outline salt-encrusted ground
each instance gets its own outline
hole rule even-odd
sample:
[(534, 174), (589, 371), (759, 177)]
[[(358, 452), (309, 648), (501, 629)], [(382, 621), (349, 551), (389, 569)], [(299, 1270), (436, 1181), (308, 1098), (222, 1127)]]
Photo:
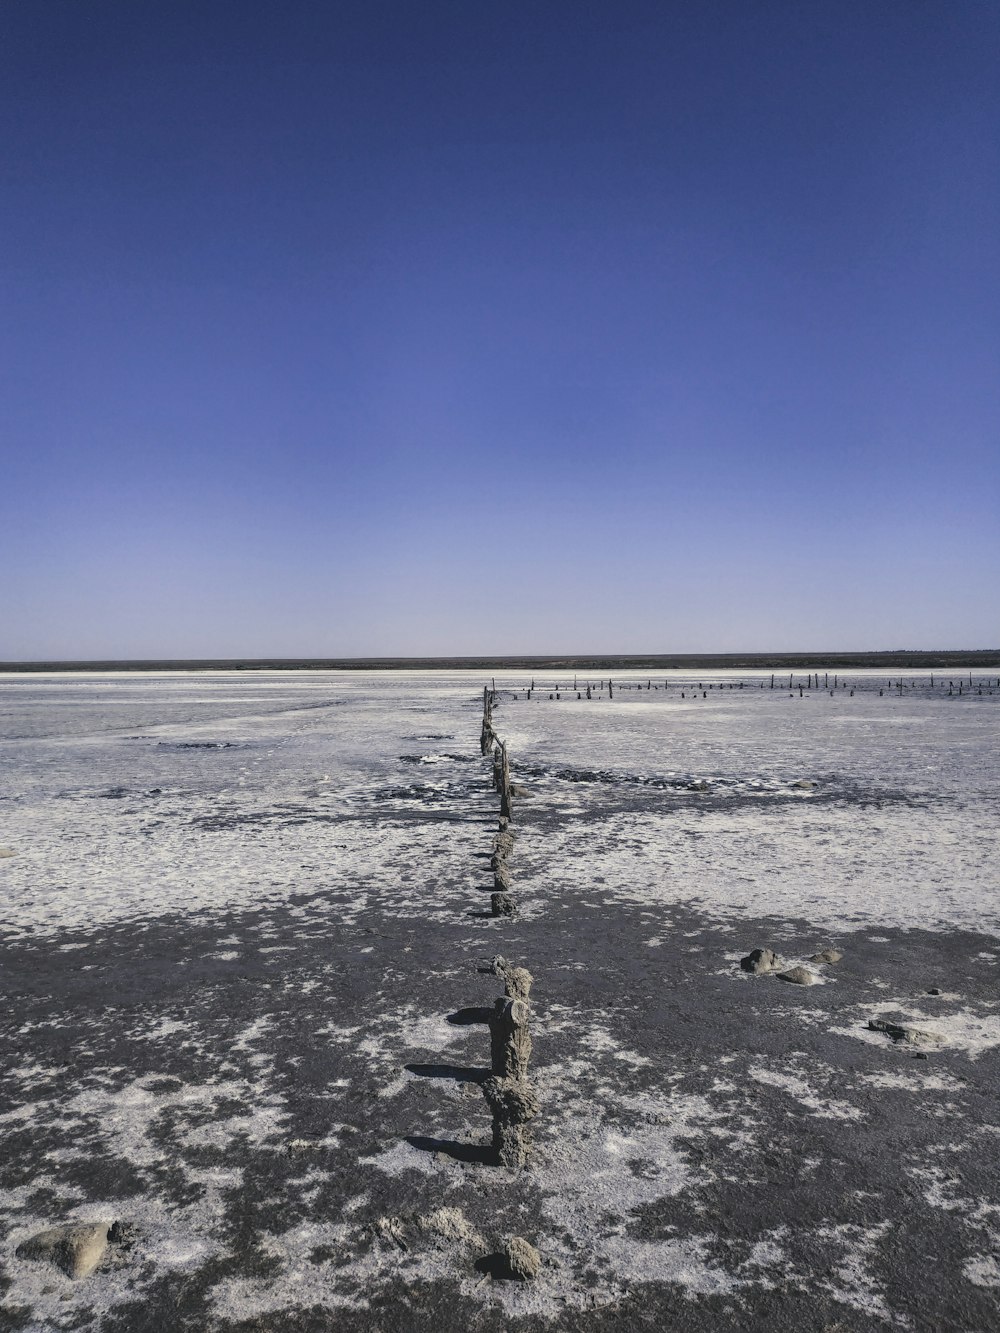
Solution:
[[(4, 999), (0, 1094), (0, 1327), (125, 1330), (521, 1329), (747, 1328), (767, 1321), (803, 1329), (994, 1329), (1000, 1326), (1000, 854), (1000, 691), (948, 696), (940, 681), (890, 692), (885, 679), (850, 677), (848, 690), (759, 689), (760, 677), (717, 674), (649, 688), (578, 703), (572, 689), (505, 696), (494, 717), (530, 797), (520, 804), (513, 876), (523, 912), (512, 925), (488, 918), (488, 849), (497, 809), (477, 747), (482, 675), (214, 674), (0, 678), (0, 945)], [(477, 1083), (489, 1054), (478, 1010), (499, 991), (481, 966), (498, 951), (535, 973), (535, 1073), (543, 1108), (532, 1166), (515, 1180), (484, 1161), (490, 1125)], [(44, 1225), (93, 1217), (134, 1223), (133, 1247), (79, 1283), (13, 1250)], [(742, 974), (737, 959), (756, 944), (798, 961), (831, 944), (845, 954), (808, 989)], [(532, 1284), (494, 1282), (488, 1257), (513, 1232), (534, 1241), (547, 1262)], [(871, 1015), (910, 1020), (941, 1039), (916, 1051), (867, 1029)]]

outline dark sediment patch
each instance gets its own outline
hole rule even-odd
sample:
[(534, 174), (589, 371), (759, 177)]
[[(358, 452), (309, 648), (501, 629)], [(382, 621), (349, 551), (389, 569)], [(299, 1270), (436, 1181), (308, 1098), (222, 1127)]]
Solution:
[[(806, 1327), (870, 1328), (874, 1315), (850, 1303), (848, 1285), (823, 1276), (859, 1263), (886, 1310), (920, 1327), (989, 1328), (995, 1293), (964, 1278), (964, 1266), (991, 1245), (976, 1211), (997, 1198), (995, 1110), (999, 1061), (995, 1047), (972, 1059), (959, 1048), (930, 1049), (927, 1063), (880, 1034), (863, 1039), (869, 1006), (890, 999), (931, 1002), (941, 1015), (994, 1012), (996, 968), (985, 958), (997, 941), (970, 933), (885, 930), (877, 943), (867, 930), (843, 934), (835, 984), (805, 988), (754, 984), (730, 961), (735, 932), (682, 907), (610, 909), (552, 898), (541, 917), (504, 923), (503, 953), (531, 959), (536, 1019), (532, 1060), (544, 1113), (533, 1122), (534, 1150), (513, 1194), (488, 1162), (489, 1116), (476, 1086), (489, 1059), (488, 1019), (499, 981), (478, 969), (493, 950), (480, 925), (399, 920), (386, 905), (341, 926), (316, 894), (283, 908), (151, 921), (141, 934), (126, 926), (1, 947), (8, 1015), (2, 1031), (2, 1111), (23, 1113), (6, 1123), (0, 1191), (26, 1191), (22, 1206), (55, 1225), (81, 1200), (114, 1198), (122, 1218), (158, 1205), (167, 1228), (197, 1214), (212, 1172), (221, 1172), (209, 1230), (221, 1247), (181, 1273), (162, 1269), (147, 1231), (121, 1277), (124, 1302), (102, 1316), (102, 1329), (151, 1333), (169, 1312), (176, 1329), (290, 1329), (387, 1326), (502, 1329), (507, 1315), (461, 1287), (464, 1272), (405, 1280), (389, 1266), (365, 1281), (366, 1228), (379, 1217), (449, 1200), (488, 1238), (526, 1233), (562, 1267), (542, 1270), (531, 1290), (593, 1291), (595, 1303), (548, 1306), (525, 1327), (626, 1330), (639, 1318), (705, 1331), (796, 1317)], [(287, 1270), (268, 1238), (337, 1221), (347, 1226), (340, 1241), (315, 1247), (314, 1271), (368, 1308), (297, 1307), (242, 1317), (221, 1299), (232, 1281), (281, 1285)], [(730, 1293), (698, 1296), (650, 1272), (617, 1280), (600, 1236), (620, 1233), (624, 1254), (699, 1236), (702, 1262), (734, 1277)], [(780, 939), (784, 956), (809, 956), (822, 941), (808, 922), (739, 921), (740, 939)], [(595, 1160), (619, 1167), (600, 1196), (575, 1198)], [(593, 1157), (610, 1134), (635, 1145), (622, 1158)], [(63, 943), (86, 943), (86, 972), (68, 965)], [(455, 1032), (455, 1041), (420, 1036), (425, 1018)], [(137, 1123), (128, 1113), (140, 1090), (156, 1113)], [(33, 1314), (5, 1309), (11, 1328), (32, 1328)], [(224, 936), (240, 956), (229, 964), (212, 958)], [(263, 942), (294, 945), (293, 953), (260, 954)], [(21, 1272), (7, 1255), (7, 1277), (17, 1290)], [(645, 947), (653, 917), (661, 948)], [(308, 1192), (298, 1182), (306, 1166), (316, 1175)]]

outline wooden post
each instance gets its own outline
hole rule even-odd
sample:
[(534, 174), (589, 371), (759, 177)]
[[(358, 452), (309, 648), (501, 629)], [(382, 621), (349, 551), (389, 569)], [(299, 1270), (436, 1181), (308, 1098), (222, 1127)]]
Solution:
[(529, 1027), (529, 1008), (525, 1000), (505, 996), (496, 1000), (489, 1022), (491, 1041), (491, 1068), (493, 1073), (503, 1078), (526, 1078), (532, 1045)]
[(500, 758), (500, 788), (501, 816), (508, 819), (512, 818), (509, 759), (508, 759), (506, 743), (502, 742), (499, 748)]
[(491, 1056), (492, 1076), (481, 1085), (493, 1119), (493, 1146), (498, 1164), (514, 1170), (524, 1165), (530, 1147), (527, 1125), (539, 1112), (538, 1100), (527, 1078), (531, 1047), (527, 996), (531, 983), (531, 975), (524, 968), (510, 968), (502, 964), (506, 996), (497, 1000), (490, 1018)]
[(515, 1170), (525, 1165), (530, 1149), (530, 1137), (526, 1126), (539, 1112), (539, 1103), (532, 1087), (526, 1079), (508, 1078), (493, 1076), (481, 1085), (492, 1116), (493, 1126), (493, 1147), (498, 1165)]

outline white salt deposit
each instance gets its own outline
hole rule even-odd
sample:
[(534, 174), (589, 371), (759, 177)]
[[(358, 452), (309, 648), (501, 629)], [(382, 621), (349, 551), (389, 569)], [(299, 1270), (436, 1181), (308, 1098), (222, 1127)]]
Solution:
[[(92, 928), (127, 919), (283, 902), (294, 892), (336, 894), (339, 918), (347, 923), (373, 899), (385, 905), (391, 887), (397, 911), (454, 919), (448, 884), (468, 885), (477, 828), (449, 821), (458, 804), (481, 798), (482, 774), (476, 760), (481, 672), (122, 673), (0, 677), (0, 837), (18, 853), (0, 863), (0, 929), (11, 935)], [(518, 868), (527, 903), (555, 877), (562, 891), (651, 906), (690, 903), (722, 919), (740, 915), (806, 918), (820, 931), (861, 926), (961, 926), (1000, 934), (1000, 708), (996, 699), (879, 695), (874, 680), (858, 678), (858, 693), (789, 698), (783, 690), (714, 689), (710, 698), (680, 701), (677, 676), (668, 692), (618, 689), (614, 699), (502, 702), (496, 715), (535, 811), (559, 813), (560, 825)], [(437, 890), (432, 900), (418, 894), (432, 856)], [(702, 673), (699, 683), (726, 686), (736, 673)], [(620, 686), (646, 677), (622, 672)]]

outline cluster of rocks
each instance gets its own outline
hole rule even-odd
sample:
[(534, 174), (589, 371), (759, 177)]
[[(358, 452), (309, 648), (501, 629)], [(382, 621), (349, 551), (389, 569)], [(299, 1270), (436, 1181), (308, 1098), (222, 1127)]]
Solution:
[[(740, 961), (741, 970), (751, 974), (772, 974), (779, 980), (798, 985), (813, 985), (819, 981), (818, 974), (799, 964), (786, 968), (776, 953), (768, 948), (759, 947), (754, 949)], [(831, 965), (840, 961), (843, 956), (841, 952), (831, 947), (811, 956), (809, 960), (813, 964)]]
[[(743, 971), (755, 975), (772, 974), (779, 980), (802, 985), (812, 985), (819, 981), (818, 975), (800, 964), (786, 968), (776, 953), (769, 948), (756, 947), (739, 962)], [(913, 1047), (936, 1047), (944, 1043), (939, 1034), (908, 1024), (872, 1017), (867, 1022), (868, 1030), (885, 1034), (893, 1043)], [(831, 947), (811, 955), (808, 962), (826, 967), (842, 961), (843, 952)], [(933, 995), (941, 995), (940, 987), (930, 987), (926, 993)], [(919, 1051), (916, 1058), (925, 1060), (927, 1055)]]
[(459, 1247), (478, 1256), (476, 1267), (500, 1279), (527, 1281), (538, 1276), (542, 1262), (540, 1253), (531, 1243), (519, 1236), (512, 1236), (502, 1243), (499, 1249), (490, 1254), (490, 1244), (457, 1207), (441, 1207), (426, 1215), (391, 1216), (378, 1218), (368, 1229), (374, 1240), (406, 1252), (415, 1244), (428, 1244), (433, 1248)]

